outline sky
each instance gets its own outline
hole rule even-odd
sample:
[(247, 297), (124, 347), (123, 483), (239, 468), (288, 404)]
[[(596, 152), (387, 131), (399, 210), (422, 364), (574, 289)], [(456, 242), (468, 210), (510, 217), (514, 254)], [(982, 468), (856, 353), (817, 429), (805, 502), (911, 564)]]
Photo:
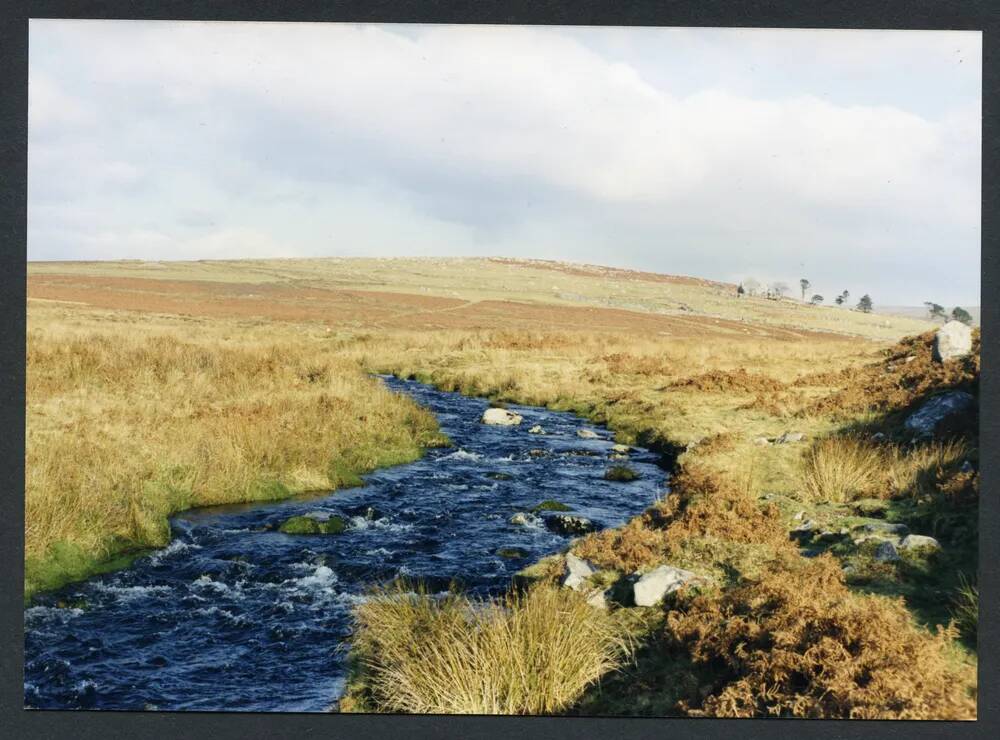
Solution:
[(506, 256), (567, 260), (733, 281), (797, 282), (804, 277), (829, 301), (844, 289), (882, 305), (979, 305), (980, 275), (981, 36), (980, 32), (326, 24), (31, 20), (29, 35), (28, 259), (214, 259), (323, 256)]

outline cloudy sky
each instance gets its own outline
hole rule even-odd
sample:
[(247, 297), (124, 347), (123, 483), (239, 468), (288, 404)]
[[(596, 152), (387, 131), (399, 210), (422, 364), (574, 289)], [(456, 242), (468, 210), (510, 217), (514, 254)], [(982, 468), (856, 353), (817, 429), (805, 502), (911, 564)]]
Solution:
[(981, 35), (973, 32), (837, 31), (63, 21), (30, 23), (28, 259), (189, 259), (344, 255), (499, 255), (563, 259), (722, 279), (809, 280), (829, 299), (844, 288), (882, 304), (979, 304)]

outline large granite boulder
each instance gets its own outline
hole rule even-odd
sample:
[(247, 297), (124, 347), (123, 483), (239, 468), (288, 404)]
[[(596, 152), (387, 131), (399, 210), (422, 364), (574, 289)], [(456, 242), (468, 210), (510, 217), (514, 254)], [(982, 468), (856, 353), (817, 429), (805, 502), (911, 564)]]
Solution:
[(933, 355), (935, 360), (942, 362), (963, 357), (972, 350), (972, 328), (961, 322), (952, 320), (944, 324), (936, 333), (934, 342)]

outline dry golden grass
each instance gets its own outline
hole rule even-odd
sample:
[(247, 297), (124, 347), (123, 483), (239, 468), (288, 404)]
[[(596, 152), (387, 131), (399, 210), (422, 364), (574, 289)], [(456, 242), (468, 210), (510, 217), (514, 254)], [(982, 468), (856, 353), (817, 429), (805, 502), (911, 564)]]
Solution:
[(166, 545), (169, 537), (166, 515), (191, 506), (276, 498), (304, 491), (327, 489), (357, 482), (357, 475), (378, 466), (416, 459), (422, 445), (438, 441), (434, 417), (408, 399), (392, 394), (339, 355), (337, 339), (273, 329), (181, 323), (170, 319), (149, 318), (120, 323), (111, 316), (74, 313), (71, 319), (57, 309), (31, 310), (27, 340), (26, 538), (26, 593), (86, 574), (94, 563), (131, 548)]
[(575, 592), (543, 585), (521, 594), (511, 593), (501, 601), (478, 601), (454, 594), (438, 599), (397, 589), (375, 595), (358, 607), (353, 649), (365, 675), (364, 701), (377, 711), (421, 713), (486, 714), (550, 714), (560, 712), (577, 700), (588, 686), (619, 667), (632, 651), (627, 629), (613, 614), (592, 608)]

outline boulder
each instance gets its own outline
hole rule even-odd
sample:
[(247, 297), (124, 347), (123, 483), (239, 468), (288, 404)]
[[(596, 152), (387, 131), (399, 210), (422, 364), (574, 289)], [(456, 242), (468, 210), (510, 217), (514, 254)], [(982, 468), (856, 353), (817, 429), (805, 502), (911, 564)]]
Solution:
[(613, 453), (619, 454), (626, 455), (630, 452), (631, 448), (627, 445), (621, 444), (614, 444), (611, 449)]
[(945, 419), (957, 413), (963, 412), (975, 404), (975, 398), (969, 393), (962, 391), (951, 391), (932, 397), (921, 408), (906, 419), (904, 426), (908, 430), (922, 436), (932, 435), (937, 426)]
[(900, 549), (911, 550), (922, 548), (940, 549), (940, 543), (934, 538), (929, 536), (909, 534), (905, 537), (900, 545)]
[(587, 579), (596, 572), (589, 562), (576, 556), (571, 553), (567, 553), (565, 557), (566, 572), (561, 581), (562, 586), (578, 591)]
[(583, 535), (597, 530), (597, 525), (590, 520), (579, 516), (567, 514), (553, 514), (544, 517), (544, 522), (547, 528), (559, 534), (572, 536)]
[(528, 557), (528, 552), (522, 548), (510, 547), (500, 547), (495, 554), (500, 557), (507, 559), (522, 559)]
[(942, 362), (963, 357), (972, 350), (972, 328), (963, 323), (955, 320), (946, 323), (937, 331), (934, 340), (933, 355), (935, 360)]
[(600, 439), (599, 435), (591, 430), (587, 429), (581, 429), (577, 431), (577, 436), (582, 439)]
[(653, 606), (663, 599), (667, 595), (676, 591), (686, 584), (698, 578), (695, 573), (668, 565), (662, 565), (643, 575), (633, 584), (633, 596), (636, 606)]
[(489, 408), (484, 413), (481, 419), (482, 423), (489, 425), (508, 426), (512, 426), (520, 424), (524, 420), (522, 416), (506, 409), (498, 408)]
[(547, 433), (542, 426), (537, 424), (533, 426), (527, 431), (531, 434), (543, 435)]
[(769, 446), (772, 442), (766, 437), (761, 436), (753, 439), (753, 444), (760, 447)]
[(608, 609), (608, 594), (607, 590), (595, 589), (588, 597), (586, 601), (587, 604), (595, 608), (602, 609)]
[(890, 541), (883, 541), (877, 548), (874, 555), (875, 559), (882, 562), (891, 562), (898, 561), (900, 558), (896, 547), (894, 543)]
[(559, 512), (570, 511), (571, 507), (561, 502), (551, 499), (546, 499), (532, 508), (532, 512), (536, 513), (542, 511), (555, 511)]

